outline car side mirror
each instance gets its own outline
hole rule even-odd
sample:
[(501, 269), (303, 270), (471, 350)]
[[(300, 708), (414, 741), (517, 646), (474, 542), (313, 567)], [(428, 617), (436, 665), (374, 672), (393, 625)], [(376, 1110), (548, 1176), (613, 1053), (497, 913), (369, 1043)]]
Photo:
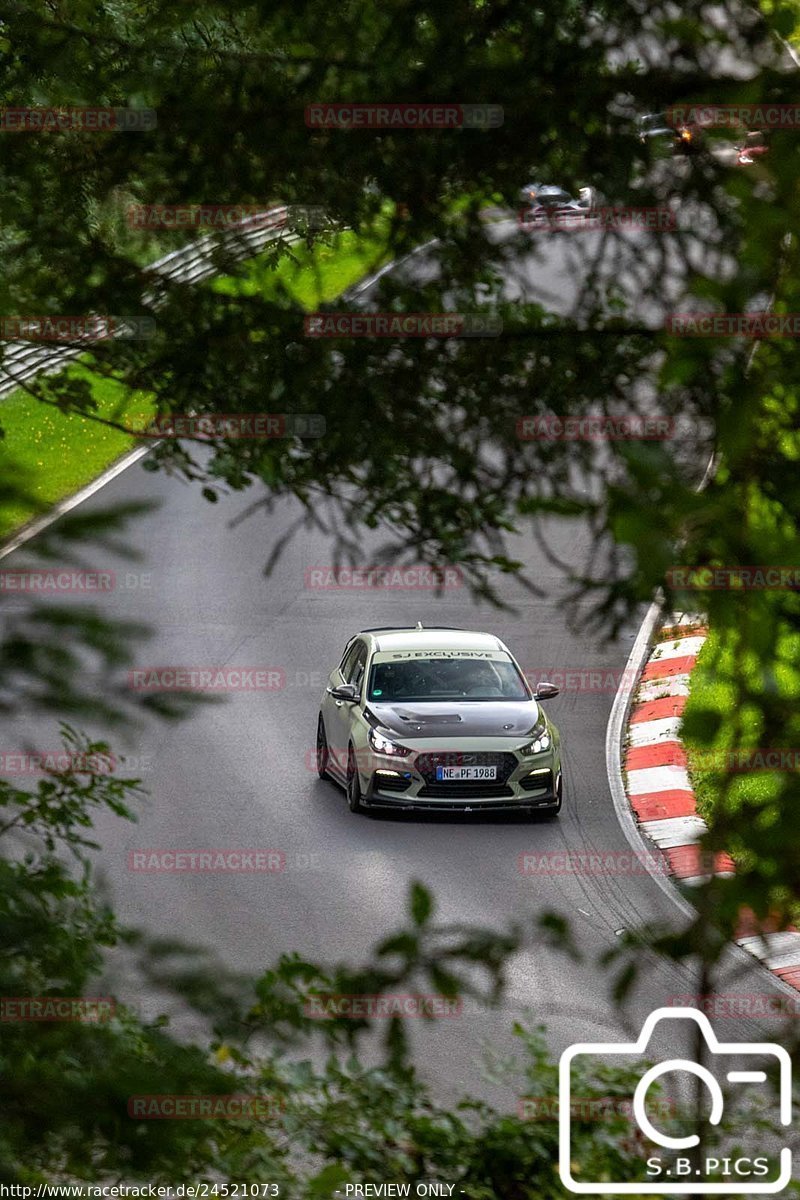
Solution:
[(346, 683), (337, 686), (329, 690), (334, 699), (341, 701), (352, 703), (356, 702), (359, 697), (358, 689), (352, 684)]
[(534, 699), (539, 701), (553, 698), (559, 694), (560, 690), (556, 685), (547, 681), (540, 681), (534, 692)]

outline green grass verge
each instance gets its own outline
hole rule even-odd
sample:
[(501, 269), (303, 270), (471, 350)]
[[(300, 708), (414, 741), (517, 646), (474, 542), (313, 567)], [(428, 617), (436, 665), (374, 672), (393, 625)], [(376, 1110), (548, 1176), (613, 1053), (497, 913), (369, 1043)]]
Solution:
[[(137, 439), (78, 414), (66, 414), (40, 403), (21, 389), (0, 401), (0, 425), (6, 436), (0, 444), (0, 477), (19, 481), (31, 503), (13, 502), (0, 505), (0, 539), (8, 536), (40, 511), (79, 490), (134, 446)], [(232, 295), (287, 295), (308, 311), (331, 300), (388, 260), (387, 241), (379, 231), (363, 237), (349, 230), (337, 235), (332, 244), (296, 245), (275, 263), (268, 252), (243, 263), (239, 275), (216, 278), (209, 286), (219, 292)], [(119, 421), (136, 428), (145, 428), (154, 411), (153, 399), (143, 392), (129, 393), (121, 384), (98, 377), (76, 362), (65, 373), (89, 381), (98, 417)]]
[(783, 778), (776, 770), (740, 768), (747, 753), (764, 749), (766, 741), (762, 725), (763, 717), (754, 701), (742, 703), (738, 678), (753, 696), (768, 695), (797, 713), (800, 696), (800, 634), (785, 628), (780, 639), (778, 658), (774, 672), (767, 679), (755, 653), (738, 654), (733, 639), (712, 630), (702, 648), (691, 676), (690, 691), (680, 733), (686, 750), (689, 775), (695, 793), (698, 813), (710, 822), (722, 804), (727, 816), (733, 816), (742, 841), (729, 849), (735, 860), (744, 863), (747, 858), (747, 830), (753, 821), (772, 823), (776, 819)]
[[(43, 507), (48, 507), (78, 490), (133, 447), (136, 439), (78, 414), (65, 414), (53, 407), (38, 402), (21, 389), (0, 401), (0, 423), (6, 437), (0, 445), (0, 474), (17, 479), (31, 503), (13, 502), (0, 505), (0, 537), (5, 537), (34, 516)], [(71, 376), (89, 380), (98, 416), (140, 428), (146, 426), (154, 411), (152, 399), (144, 392), (131, 393), (117, 382), (96, 377), (78, 363), (68, 368)]]
[(235, 276), (223, 276), (210, 282), (210, 287), (223, 294), (240, 296), (285, 294), (307, 311), (312, 311), (321, 304), (332, 302), (351, 286), (388, 261), (387, 241), (377, 233), (367, 236), (344, 230), (331, 245), (298, 243), (290, 247), (290, 252), (275, 262), (267, 255), (261, 255), (244, 262), (240, 273)]
[[(712, 631), (701, 650), (691, 676), (689, 696), (683, 718), (682, 735), (687, 754), (689, 773), (696, 798), (698, 813), (707, 820), (712, 816), (725, 782), (725, 773), (716, 768), (711, 756), (735, 749), (735, 736), (729, 720), (736, 694), (736, 688), (728, 673), (724, 669), (726, 656), (721, 647), (719, 635)], [(747, 785), (761, 790), (764, 781), (756, 777), (748, 778), (743, 777), (733, 782), (733, 786)], [(751, 738), (757, 734), (757, 725), (751, 728)]]

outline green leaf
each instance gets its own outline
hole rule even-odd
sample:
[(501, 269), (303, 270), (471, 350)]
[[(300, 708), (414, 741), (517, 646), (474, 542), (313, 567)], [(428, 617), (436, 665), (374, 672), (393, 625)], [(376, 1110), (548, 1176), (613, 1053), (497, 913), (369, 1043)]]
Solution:
[(412, 918), (416, 926), (421, 927), (427, 923), (435, 909), (430, 891), (420, 883), (415, 881), (411, 884), (409, 907)]

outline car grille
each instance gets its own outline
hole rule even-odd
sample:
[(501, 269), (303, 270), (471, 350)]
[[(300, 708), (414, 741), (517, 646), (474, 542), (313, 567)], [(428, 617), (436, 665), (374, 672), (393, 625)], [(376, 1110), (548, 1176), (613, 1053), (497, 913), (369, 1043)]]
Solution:
[(510, 797), (514, 795), (513, 789), (509, 786), (494, 782), (478, 781), (439, 781), (423, 786), (418, 793), (419, 797), (455, 799), (476, 799)]
[[(424, 780), (426, 786), (420, 794), (441, 796), (498, 795), (512, 795), (511, 789), (500, 790), (518, 765), (518, 760), (513, 753), (495, 752), (444, 751), (440, 752), (423, 752), (417, 755), (414, 766)], [(497, 778), (492, 781), (436, 781), (436, 766), (497, 766)]]

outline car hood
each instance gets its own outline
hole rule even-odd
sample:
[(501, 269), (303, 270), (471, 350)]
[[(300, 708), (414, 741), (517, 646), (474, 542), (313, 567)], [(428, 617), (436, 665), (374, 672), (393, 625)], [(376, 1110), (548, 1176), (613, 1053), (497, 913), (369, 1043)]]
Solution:
[(421, 703), (403, 702), (384, 704), (369, 703), (369, 707), (379, 725), (404, 738), (412, 740), (486, 737), (518, 739), (527, 735), (536, 723), (540, 708), (536, 701), (490, 701)]

